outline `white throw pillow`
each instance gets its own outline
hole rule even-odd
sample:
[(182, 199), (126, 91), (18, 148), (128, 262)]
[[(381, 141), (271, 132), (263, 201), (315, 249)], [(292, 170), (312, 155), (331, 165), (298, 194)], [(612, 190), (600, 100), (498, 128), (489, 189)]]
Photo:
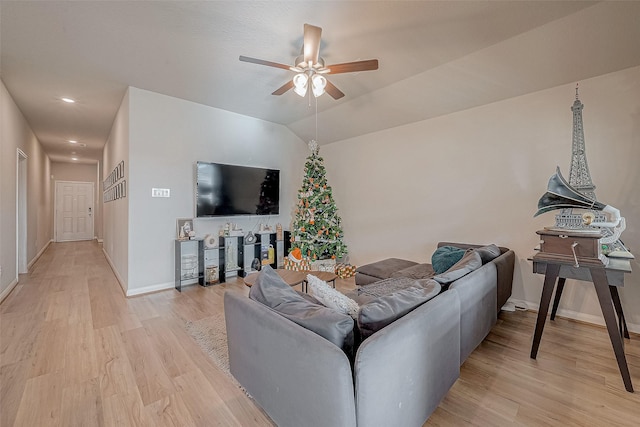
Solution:
[(357, 302), (342, 294), (327, 284), (326, 282), (311, 274), (307, 274), (308, 287), (309, 293), (313, 296), (325, 306), (333, 309), (350, 316), (355, 319), (358, 316), (359, 306)]

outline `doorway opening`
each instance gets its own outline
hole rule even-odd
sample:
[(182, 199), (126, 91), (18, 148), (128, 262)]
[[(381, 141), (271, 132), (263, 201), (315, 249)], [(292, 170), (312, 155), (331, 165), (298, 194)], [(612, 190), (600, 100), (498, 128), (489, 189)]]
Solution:
[(17, 274), (23, 274), (28, 272), (27, 251), (27, 155), (19, 149), (17, 150), (16, 203), (16, 245), (17, 263), (16, 268)]

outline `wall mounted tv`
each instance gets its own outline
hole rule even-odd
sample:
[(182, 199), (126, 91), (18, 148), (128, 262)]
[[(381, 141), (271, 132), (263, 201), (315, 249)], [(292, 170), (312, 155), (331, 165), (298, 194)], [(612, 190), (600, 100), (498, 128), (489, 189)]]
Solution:
[(245, 215), (279, 215), (279, 203), (280, 171), (276, 169), (268, 169), (215, 163), (197, 162), (196, 195), (196, 217), (207, 217)]

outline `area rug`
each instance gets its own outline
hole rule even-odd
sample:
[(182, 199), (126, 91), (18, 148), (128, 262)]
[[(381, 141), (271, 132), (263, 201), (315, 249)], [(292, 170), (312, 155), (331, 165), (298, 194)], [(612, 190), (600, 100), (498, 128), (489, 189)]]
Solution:
[(223, 313), (218, 313), (194, 322), (188, 321), (186, 324), (186, 330), (192, 336), (196, 342), (209, 357), (217, 367), (221, 370), (239, 387), (244, 390), (230, 372), (225, 319)]

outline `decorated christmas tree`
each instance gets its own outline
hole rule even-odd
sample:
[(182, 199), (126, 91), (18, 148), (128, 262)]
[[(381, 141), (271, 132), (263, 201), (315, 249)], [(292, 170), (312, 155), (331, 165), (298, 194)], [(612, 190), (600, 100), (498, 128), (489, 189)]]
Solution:
[(303, 183), (298, 193), (298, 201), (294, 215), (291, 249), (299, 248), (302, 256), (313, 260), (344, 257), (347, 253), (347, 248), (343, 241), (343, 231), (341, 227), (341, 220), (337, 213), (337, 208), (333, 199), (331, 187), (327, 184), (325, 168), (323, 162), (323, 158), (319, 156), (319, 149), (316, 141), (311, 141), (309, 145), (311, 152), (310, 156), (306, 159)]

